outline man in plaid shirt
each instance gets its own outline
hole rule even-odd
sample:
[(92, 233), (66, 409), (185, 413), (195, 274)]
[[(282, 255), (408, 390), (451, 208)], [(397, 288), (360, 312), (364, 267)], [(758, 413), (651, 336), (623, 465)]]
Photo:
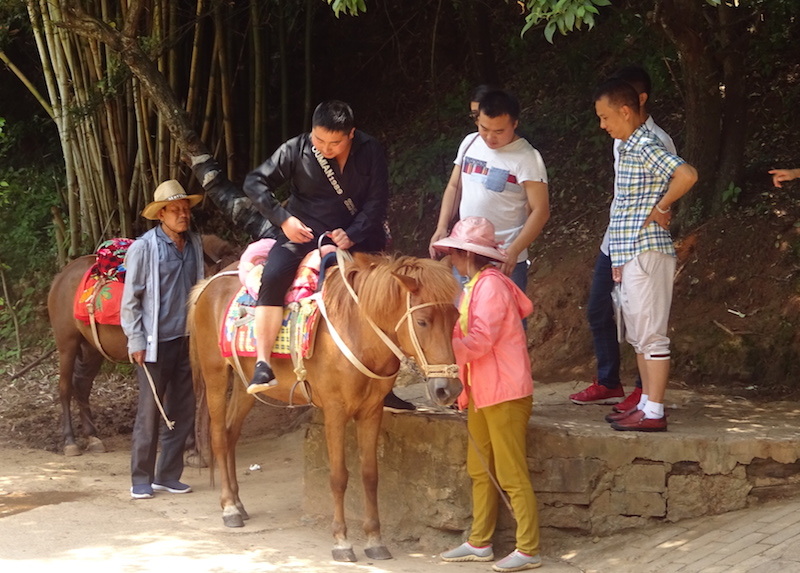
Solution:
[(598, 87), (594, 95), (596, 113), (600, 119), (600, 127), (606, 130), (612, 138), (622, 140), (617, 178), (618, 187), (617, 204), (609, 225), (609, 250), (614, 280), (620, 284), (620, 299), (627, 341), (635, 348), (643, 389), (639, 405), (626, 412), (609, 414), (606, 418), (615, 430), (648, 431), (666, 431), (667, 423), (663, 406), (670, 365), (670, 351), (667, 331), (675, 266), (675, 250), (669, 231), (671, 205), (690, 190), (698, 178), (696, 170), (675, 154), (670, 153), (640, 118), (638, 93), (629, 83), (613, 78)]

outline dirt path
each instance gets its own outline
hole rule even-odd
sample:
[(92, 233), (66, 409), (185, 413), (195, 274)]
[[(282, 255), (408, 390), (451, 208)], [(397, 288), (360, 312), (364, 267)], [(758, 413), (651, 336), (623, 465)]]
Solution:
[[(302, 427), (277, 438), (246, 437), (239, 451), (239, 473), (242, 495), (251, 518), (243, 529), (226, 529), (222, 524), (217, 491), (209, 483), (207, 470), (187, 468), (183, 477), (196, 490), (188, 495), (157, 494), (154, 499), (133, 501), (129, 495), (129, 456), (127, 436), (120, 436), (107, 441), (110, 452), (71, 458), (40, 450), (0, 447), (0, 568), (3, 572), (70, 570), (114, 572), (119, 571), (215, 571), (304, 571), (325, 572), (352, 571), (421, 573), (434, 570), (459, 572), (490, 571), (489, 564), (441, 564), (434, 555), (417, 553), (413, 547), (390, 543), (393, 561), (369, 562), (363, 554), (363, 540), (356, 522), (350, 522), (350, 535), (360, 561), (354, 564), (339, 564), (330, 559), (331, 538), (327, 524), (304, 520), (301, 510), (302, 484)], [(553, 560), (546, 560), (548, 572), (573, 572), (577, 569)], [(247, 471), (251, 464), (260, 464), (261, 471)]]

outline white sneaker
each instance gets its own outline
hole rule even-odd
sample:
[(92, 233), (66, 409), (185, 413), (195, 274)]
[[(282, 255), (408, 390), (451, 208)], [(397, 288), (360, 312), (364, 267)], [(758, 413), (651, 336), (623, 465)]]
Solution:
[(441, 560), (448, 562), (465, 562), (470, 561), (483, 562), (492, 561), (494, 558), (492, 546), (488, 545), (484, 547), (474, 547), (468, 541), (451, 550), (441, 553)]
[(537, 568), (541, 566), (542, 562), (539, 555), (529, 555), (515, 549), (511, 554), (497, 562), (492, 568), (494, 571), (503, 572), (511, 572)]

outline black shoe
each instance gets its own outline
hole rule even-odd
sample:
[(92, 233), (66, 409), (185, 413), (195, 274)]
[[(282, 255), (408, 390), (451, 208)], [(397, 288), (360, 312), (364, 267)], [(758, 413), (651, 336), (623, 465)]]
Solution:
[(413, 404), (400, 398), (392, 391), (384, 398), (384, 409), (391, 412), (400, 413), (416, 410), (416, 406)]
[(247, 389), (247, 394), (255, 394), (276, 386), (278, 383), (270, 366), (267, 362), (259, 361), (256, 364), (254, 374)]

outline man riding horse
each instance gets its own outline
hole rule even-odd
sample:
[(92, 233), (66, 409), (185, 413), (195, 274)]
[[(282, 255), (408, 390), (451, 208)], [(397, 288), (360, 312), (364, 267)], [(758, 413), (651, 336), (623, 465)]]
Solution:
[[(319, 104), (313, 114), (311, 132), (293, 138), (281, 145), (273, 155), (246, 177), (243, 189), (260, 213), (280, 230), (265, 265), (255, 313), (255, 332), (257, 344), (257, 363), (248, 390), (251, 394), (267, 390), (276, 384), (269, 357), (282, 324), (284, 297), (304, 256), (317, 247), (319, 237), (326, 235), (338, 248), (356, 251), (382, 251), (387, 244), (383, 226), (388, 198), (388, 170), (384, 152), (377, 140), (354, 127), (353, 113), (349, 105), (341, 101), (331, 100)], [(415, 407), (390, 393), (384, 404), (389, 407), (407, 410)], [(275, 198), (275, 191), (286, 183), (290, 184), (288, 201), (285, 207)]]

